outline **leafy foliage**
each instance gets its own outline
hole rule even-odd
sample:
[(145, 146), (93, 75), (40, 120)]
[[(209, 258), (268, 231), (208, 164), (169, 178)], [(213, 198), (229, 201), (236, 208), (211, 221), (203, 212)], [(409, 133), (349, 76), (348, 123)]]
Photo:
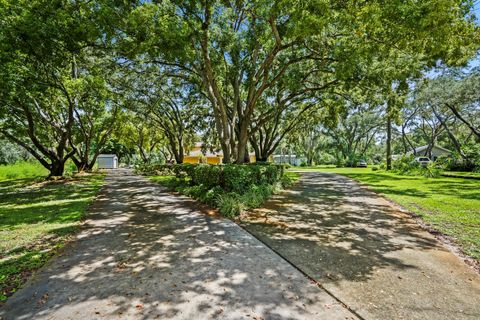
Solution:
[(0, 165), (12, 164), (13, 163), (18, 162), (16, 161), (26, 160), (30, 157), (28, 153), (29, 152), (27, 152), (17, 145), (9, 142), (0, 140)]
[(424, 176), (428, 178), (434, 178), (439, 176), (444, 168), (441, 162), (431, 162), (426, 165), (422, 165), (413, 158), (416, 158), (412, 155), (410, 156), (404, 156), (397, 160), (393, 161), (392, 166), (392, 172), (402, 175), (408, 175), (412, 176), (419, 175)]
[(169, 175), (174, 174), (177, 178), (166, 181), (161, 179), (153, 179), (162, 182), (169, 187), (203, 202), (218, 208), (220, 212), (226, 216), (231, 217), (238, 215), (242, 210), (258, 207), (277, 190), (284, 186), (289, 186), (294, 178), (284, 175), (283, 166), (277, 165), (197, 165), (183, 164), (181, 165), (153, 165), (138, 167), (138, 171), (148, 175)]

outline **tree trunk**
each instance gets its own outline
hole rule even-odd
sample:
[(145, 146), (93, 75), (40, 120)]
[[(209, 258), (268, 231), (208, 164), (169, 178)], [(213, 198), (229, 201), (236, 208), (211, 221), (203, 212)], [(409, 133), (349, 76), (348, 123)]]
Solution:
[(65, 163), (63, 160), (57, 160), (59, 159), (55, 160), (52, 160), (52, 162), (49, 169), (50, 172), (48, 177), (50, 178), (53, 177), (59, 177), (63, 176)]
[(405, 128), (406, 127), (402, 126), (402, 142), (404, 149), (404, 154), (405, 156), (408, 152), (409, 151), (408, 148), (406, 140), (407, 139), (406, 137)]
[(447, 133), (456, 150), (465, 161), (466, 157), (461, 148), (461, 146), (458, 140), (450, 129), (447, 125), (446, 120), (443, 118), (441, 116), (437, 111), (436, 109), (432, 107), (432, 109), (435, 115), (442, 125)]
[(388, 115), (387, 118), (387, 132), (386, 151), (386, 168), (387, 170), (391, 170), (392, 168), (392, 163), (391, 144), (392, 124), (391, 116)]
[(100, 153), (101, 152), (96, 152), (93, 157), (88, 166), (88, 171), (91, 171), (93, 168)]
[(237, 157), (236, 162), (237, 164), (241, 164), (245, 162), (246, 154), (248, 139), (248, 125), (244, 118), (244, 122), (242, 122), (240, 129), (237, 146)]
[(88, 159), (78, 159), (74, 156), (71, 157), (77, 169), (77, 172), (82, 172), (87, 171), (89, 170), (89, 166)]
[(180, 164), (183, 163), (184, 159), (184, 155), (183, 146), (181, 145), (180, 144), (179, 149), (176, 155), (175, 154), (175, 158), (176, 162)]
[(250, 137), (250, 144), (251, 144), (253, 149), (254, 149), (256, 161), (260, 161), (260, 158), (262, 158), (260, 151), (259, 145), (258, 144), (255, 140), (255, 138), (257, 137), (254, 136)]

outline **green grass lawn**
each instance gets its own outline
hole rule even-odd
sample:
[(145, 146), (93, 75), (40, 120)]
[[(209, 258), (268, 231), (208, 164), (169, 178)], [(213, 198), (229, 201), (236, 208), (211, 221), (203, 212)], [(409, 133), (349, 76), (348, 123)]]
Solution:
[(148, 178), (152, 181), (156, 182), (164, 186), (169, 186), (169, 182), (173, 181), (176, 179), (175, 176), (171, 175), (173, 176), (165, 175), (167, 176), (148, 176)]
[(478, 172), (464, 172), (450, 171), (446, 171), (442, 174), (448, 176), (458, 176), (470, 178), (475, 178), (480, 179), (480, 173)]
[[(104, 174), (94, 174), (53, 182), (42, 181), (47, 172), (40, 170), (35, 173), (28, 171), (23, 176), (20, 172), (17, 177), (21, 178), (0, 181), (0, 301), (4, 300), (18, 288), (26, 279), (31, 272), (40, 267), (64, 245), (69, 235), (77, 229), (87, 208), (103, 183)], [(7, 167), (2, 167), (0, 172), (5, 172)]]
[(465, 252), (480, 261), (480, 180), (444, 177), (436, 178), (426, 178), (422, 176), (403, 176), (383, 171), (373, 171), (369, 168), (309, 168), (304, 171), (312, 171), (331, 172), (345, 175), (366, 185), (376, 192), (397, 203), (418, 215), (431, 226), (442, 233), (453, 237)]
[(20, 162), (15, 164), (5, 165), (0, 165), (0, 181), (4, 181), (6, 180), (32, 178), (47, 176), (49, 171), (40, 164), (41, 163), (35, 162)]

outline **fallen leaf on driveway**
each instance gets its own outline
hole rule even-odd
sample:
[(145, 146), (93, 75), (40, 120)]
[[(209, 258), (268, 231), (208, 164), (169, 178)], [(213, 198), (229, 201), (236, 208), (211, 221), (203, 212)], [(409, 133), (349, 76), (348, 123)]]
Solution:
[(48, 293), (45, 293), (40, 299), (37, 304), (40, 306), (45, 304), (48, 301), (49, 295)]

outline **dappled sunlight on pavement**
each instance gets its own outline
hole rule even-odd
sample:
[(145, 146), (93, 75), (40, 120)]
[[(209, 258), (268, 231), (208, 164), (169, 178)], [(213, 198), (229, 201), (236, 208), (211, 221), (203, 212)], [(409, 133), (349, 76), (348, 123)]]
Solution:
[(480, 319), (480, 277), (457, 257), (440, 244), (434, 237), (419, 227), (414, 220), (396, 209), (387, 201), (347, 178), (338, 175), (312, 172), (303, 174), (301, 181), (294, 189), (275, 196), (261, 209), (254, 210), (241, 223), (246, 229), (271, 247), (305, 273), (322, 284), (327, 290), (366, 319)]
[(314, 283), (256, 239), (229, 220), (207, 216), (197, 203), (187, 198), (167, 193), (155, 184), (123, 170), (110, 173), (107, 178), (106, 185), (91, 208), (85, 228), (77, 237), (77, 241), (68, 246), (60, 256), (54, 259), (44, 268), (22, 289), (14, 295), (0, 311), (0, 316), (6, 319), (241, 319), (353, 319), (352, 313)]

